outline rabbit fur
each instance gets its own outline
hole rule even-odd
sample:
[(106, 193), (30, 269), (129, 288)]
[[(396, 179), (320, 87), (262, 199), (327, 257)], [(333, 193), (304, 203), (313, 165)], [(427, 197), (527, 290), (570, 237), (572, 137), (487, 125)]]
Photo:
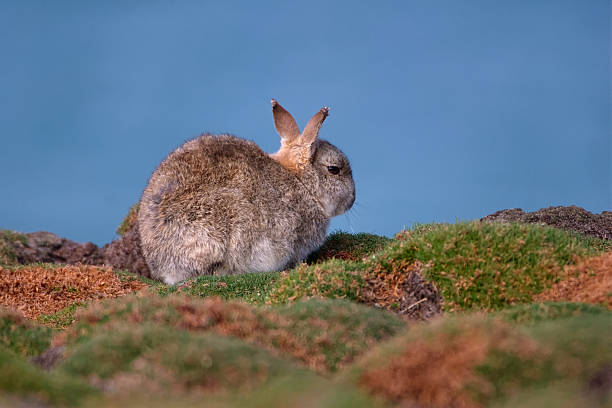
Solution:
[(330, 219), (349, 210), (355, 199), (355, 188), (349, 161), (339, 149), (318, 137), (319, 130), (329, 111), (325, 107), (315, 114), (301, 133), (292, 116), (280, 104), (272, 100), (275, 127), (282, 138), (280, 151), (267, 155), (255, 143), (226, 134), (218, 135), (204, 134), (186, 143), (171, 153), (154, 171), (141, 197), (138, 218), (138, 225), (143, 255), (154, 278), (173, 284), (198, 275), (217, 275), (272, 271), (293, 267), (323, 243)]

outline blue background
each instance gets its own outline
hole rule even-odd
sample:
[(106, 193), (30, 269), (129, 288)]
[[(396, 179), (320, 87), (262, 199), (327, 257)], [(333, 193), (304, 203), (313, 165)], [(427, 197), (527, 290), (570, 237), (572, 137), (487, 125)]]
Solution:
[(227, 132), (256, 141), (267, 152), (275, 151), (280, 143), (273, 126), (269, 99), (276, 98), (293, 114), (301, 126), (324, 104), (333, 109), (320, 134), (342, 149), (351, 159), (357, 188), (357, 203), (348, 216), (336, 217), (331, 228), (391, 235), (415, 222), (452, 221), (478, 218), (500, 209), (516, 207), (532, 210), (551, 205), (575, 204), (595, 212), (611, 208), (610, 75), (610, 6), (606, 0), (442, 1), (335, 2), (179, 2), (5, 1), (0, 4), (0, 227), (23, 231), (48, 230), (77, 241), (109, 242), (130, 205), (137, 202), (153, 169), (172, 149), (202, 132)]

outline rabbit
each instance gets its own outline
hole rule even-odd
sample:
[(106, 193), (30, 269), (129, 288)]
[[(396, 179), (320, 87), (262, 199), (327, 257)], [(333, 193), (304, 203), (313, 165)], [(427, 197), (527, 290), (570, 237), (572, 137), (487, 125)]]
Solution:
[(206, 133), (184, 144), (168, 155), (153, 173), (140, 199), (138, 222), (142, 251), (153, 278), (172, 284), (200, 275), (222, 275), (285, 270), (293, 267), (323, 244), (331, 218), (349, 210), (355, 201), (355, 187), (348, 159), (338, 148), (318, 137), (319, 130), (330, 110), (325, 106), (313, 116), (301, 133), (292, 115), (273, 99), (272, 108), (275, 127), (281, 138), (281, 147), (276, 153), (266, 154), (253, 142), (227, 134), (215, 135)]

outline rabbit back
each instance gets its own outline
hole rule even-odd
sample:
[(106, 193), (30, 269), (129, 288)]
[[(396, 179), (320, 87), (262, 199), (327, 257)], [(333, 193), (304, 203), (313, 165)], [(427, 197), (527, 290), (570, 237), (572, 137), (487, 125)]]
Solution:
[(216, 135), (205, 134), (185, 144), (170, 154), (155, 171), (142, 195), (139, 214), (139, 228), (143, 253), (154, 277), (168, 283), (175, 283), (197, 275), (257, 272), (279, 270), (297, 263), (323, 242), (329, 221), (313, 196), (309, 195), (298, 178), (262, 151), (255, 143), (229, 135)]

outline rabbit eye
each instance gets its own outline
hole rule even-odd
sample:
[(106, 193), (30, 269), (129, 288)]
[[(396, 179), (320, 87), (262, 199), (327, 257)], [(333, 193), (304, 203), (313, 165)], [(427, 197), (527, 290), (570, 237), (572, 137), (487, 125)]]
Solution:
[(340, 172), (340, 168), (336, 166), (327, 166), (328, 171), (332, 174), (335, 175), (336, 175)]

